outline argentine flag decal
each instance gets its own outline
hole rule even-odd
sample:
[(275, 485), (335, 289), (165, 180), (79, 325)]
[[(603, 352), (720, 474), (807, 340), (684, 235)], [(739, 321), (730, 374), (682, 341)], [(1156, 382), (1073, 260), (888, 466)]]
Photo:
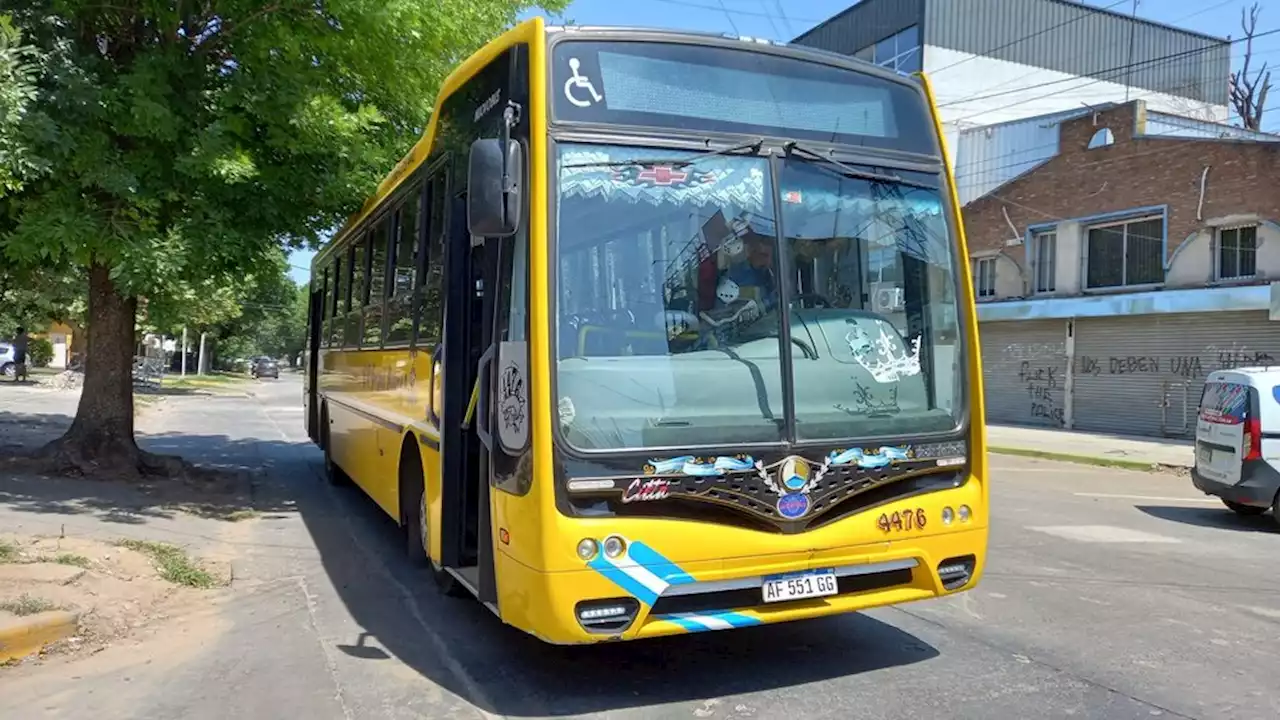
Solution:
[(601, 553), (588, 562), (588, 566), (602, 575), (626, 592), (651, 607), (669, 586), (693, 583), (694, 579), (675, 564), (650, 547), (640, 542), (628, 543), (627, 552), (621, 558), (611, 559)]

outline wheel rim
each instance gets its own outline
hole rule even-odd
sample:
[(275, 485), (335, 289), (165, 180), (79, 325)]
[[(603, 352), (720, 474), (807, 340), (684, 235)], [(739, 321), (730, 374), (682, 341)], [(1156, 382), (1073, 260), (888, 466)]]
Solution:
[(429, 533), (427, 509), (427, 504), (425, 495), (425, 491), (420, 492), (419, 509), (419, 528), (420, 540), (424, 554), (429, 555)]

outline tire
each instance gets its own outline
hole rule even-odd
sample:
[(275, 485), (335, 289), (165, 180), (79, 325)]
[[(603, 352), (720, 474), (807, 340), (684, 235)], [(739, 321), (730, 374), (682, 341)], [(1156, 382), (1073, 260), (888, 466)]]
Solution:
[(3, 365), (0, 369), (0, 374), (7, 378), (15, 377), (16, 371), (16, 364), (11, 362)]
[(430, 563), (428, 548), (429, 544), (429, 529), (425, 504), (425, 489), (422, 476), (420, 456), (410, 447), (406, 447), (401, 454), (399, 465), (399, 473), (401, 508), (401, 526), (407, 558), (414, 567), (428, 567)]
[(1268, 508), (1254, 506), (1244, 505), (1223, 499), (1222, 502), (1228, 509), (1241, 516), (1257, 516), (1266, 512)]
[(1279, 491), (1273, 500), (1271, 511), (1272, 509), (1272, 517), (1276, 524), (1280, 525), (1280, 493)]
[(326, 408), (322, 413), (322, 426), (321, 430), (322, 438), (322, 448), (324, 452), (325, 477), (332, 486), (346, 486), (351, 482), (349, 477), (332, 458), (329, 428), (330, 427)]

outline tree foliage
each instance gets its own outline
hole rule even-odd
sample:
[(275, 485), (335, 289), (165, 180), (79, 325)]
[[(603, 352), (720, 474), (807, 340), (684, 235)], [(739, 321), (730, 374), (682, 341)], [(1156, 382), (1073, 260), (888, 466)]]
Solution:
[(19, 148), (30, 172), (0, 197), (0, 256), (19, 267), (75, 266), (88, 279), (89, 358), (81, 407), (64, 443), (79, 444), (80, 454), (120, 452), (135, 458), (128, 372), (133, 317), (141, 296), (152, 314), (168, 303), (194, 298), (224, 306), (230, 296), (211, 296), (210, 287), (229, 292), (269, 261), (269, 250), (314, 243), (353, 212), (426, 127), (437, 86), (457, 62), (512, 22), (530, 3), (523, 0), (208, 0), (198, 3), (144, 0), (6, 0), (5, 7), (36, 65), (34, 94), (4, 92), (0, 126), (0, 149)]
[(20, 189), (22, 178), (36, 172), (25, 149), (22, 122), (28, 108), (36, 98), (36, 86), (38, 75), (37, 55), (32, 47), (24, 44), (21, 33), (8, 15), (0, 15), (0, 197)]

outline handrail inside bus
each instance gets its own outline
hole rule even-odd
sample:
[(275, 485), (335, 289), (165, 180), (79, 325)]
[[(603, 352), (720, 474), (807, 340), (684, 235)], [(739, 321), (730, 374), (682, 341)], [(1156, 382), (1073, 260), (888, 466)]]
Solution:
[(480, 380), (478, 377), (473, 386), (473, 390), (471, 394), (467, 410), (461, 427), (465, 430), (470, 428), (478, 403), (478, 398), (480, 386)]

